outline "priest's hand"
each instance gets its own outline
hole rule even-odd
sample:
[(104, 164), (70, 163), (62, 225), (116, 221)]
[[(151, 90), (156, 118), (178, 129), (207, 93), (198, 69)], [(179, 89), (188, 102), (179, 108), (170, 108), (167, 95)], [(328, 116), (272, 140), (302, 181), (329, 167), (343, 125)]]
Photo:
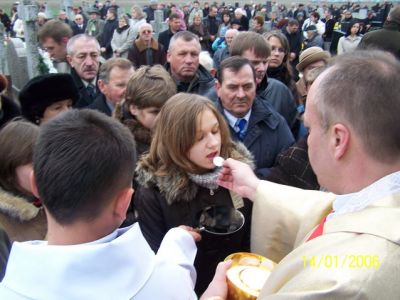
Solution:
[(233, 191), (245, 198), (247, 198), (253, 201), (255, 200), (256, 192), (258, 185), (260, 181), (251, 169), (250, 166), (242, 162), (229, 158), (224, 162), (217, 181), (218, 185)]

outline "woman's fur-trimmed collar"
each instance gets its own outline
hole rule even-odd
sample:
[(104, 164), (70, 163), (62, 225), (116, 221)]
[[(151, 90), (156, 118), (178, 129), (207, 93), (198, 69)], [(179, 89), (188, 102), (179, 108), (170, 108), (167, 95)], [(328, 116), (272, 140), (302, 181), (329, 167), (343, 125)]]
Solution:
[(39, 212), (41, 208), (35, 206), (23, 198), (12, 194), (0, 188), (0, 212), (13, 218), (17, 219), (21, 222), (29, 221), (35, 218)]
[[(150, 188), (156, 186), (165, 197), (168, 204), (184, 201), (189, 202), (195, 198), (198, 190), (198, 185), (189, 180), (188, 185), (184, 188), (180, 188), (179, 182), (181, 182), (183, 176), (187, 176), (184, 171), (177, 169), (174, 171), (172, 176), (168, 177), (160, 177), (155, 175), (153, 171), (148, 168), (139, 160), (135, 173), (137, 182), (141, 185)], [(242, 143), (234, 143), (235, 147), (230, 157), (248, 164), (254, 169), (254, 162), (252, 154), (248, 150)]]
[(124, 125), (128, 127), (134, 136), (134, 137), (136, 141), (150, 145), (152, 138), (150, 129), (145, 128), (143, 125), (141, 125), (139, 121), (134, 118), (133, 119), (129, 119), (122, 121)]

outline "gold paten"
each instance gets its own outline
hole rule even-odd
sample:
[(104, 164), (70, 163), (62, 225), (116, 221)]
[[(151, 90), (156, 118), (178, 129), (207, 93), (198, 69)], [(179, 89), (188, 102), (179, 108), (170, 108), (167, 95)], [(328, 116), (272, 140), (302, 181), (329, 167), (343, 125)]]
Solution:
[[(254, 280), (249, 279), (245, 274), (253, 273), (255, 275), (261, 274), (267, 276), (272, 271), (276, 264), (272, 261), (260, 255), (252, 253), (242, 252), (234, 253), (228, 256), (225, 260), (232, 260), (232, 264), (227, 273), (228, 293), (228, 300), (253, 300), (257, 299), (262, 287), (266, 280), (263, 280), (254, 286), (254, 281), (260, 281), (260, 277), (254, 278)], [(242, 287), (236, 284), (239, 280), (242, 284)]]

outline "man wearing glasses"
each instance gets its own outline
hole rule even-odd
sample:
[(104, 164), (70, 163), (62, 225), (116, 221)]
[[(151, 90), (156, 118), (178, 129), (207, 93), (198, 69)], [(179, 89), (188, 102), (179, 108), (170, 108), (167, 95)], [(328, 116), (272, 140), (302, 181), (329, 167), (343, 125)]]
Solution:
[(139, 28), (139, 37), (134, 41), (133, 46), (129, 51), (128, 55), (128, 59), (131, 61), (135, 68), (138, 68), (143, 65), (147, 65), (151, 66), (157, 64), (165, 65), (166, 59), (165, 51), (163, 45), (157, 42), (153, 37), (153, 29), (150, 24), (144, 23)]
[(74, 21), (71, 25), (71, 27), (73, 31), (73, 36), (80, 34), (86, 33), (85, 32), (86, 28), (86, 24), (82, 15), (80, 14), (76, 14), (75, 17)]

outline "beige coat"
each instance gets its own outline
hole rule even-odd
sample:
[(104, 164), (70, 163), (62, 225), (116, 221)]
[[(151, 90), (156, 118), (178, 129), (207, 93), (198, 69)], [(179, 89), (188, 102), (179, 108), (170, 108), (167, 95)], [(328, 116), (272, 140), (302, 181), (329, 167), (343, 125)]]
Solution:
[(7, 192), (0, 188), (0, 226), (5, 230), (11, 241), (43, 240), (45, 238), (47, 230), (47, 223), (45, 213), (43, 208), (38, 208), (24, 199)]
[(335, 195), (314, 191), (307, 191), (271, 183), (263, 182), (258, 188), (256, 201), (253, 208), (252, 237), (252, 251), (270, 258), (279, 263), (265, 284), (258, 299), (399, 299), (400, 291), (399, 279), (400, 271), (400, 195), (394, 195), (375, 201), (361, 211), (336, 216), (325, 223), (323, 235), (310, 241), (305, 242), (315, 226), (330, 212)]

